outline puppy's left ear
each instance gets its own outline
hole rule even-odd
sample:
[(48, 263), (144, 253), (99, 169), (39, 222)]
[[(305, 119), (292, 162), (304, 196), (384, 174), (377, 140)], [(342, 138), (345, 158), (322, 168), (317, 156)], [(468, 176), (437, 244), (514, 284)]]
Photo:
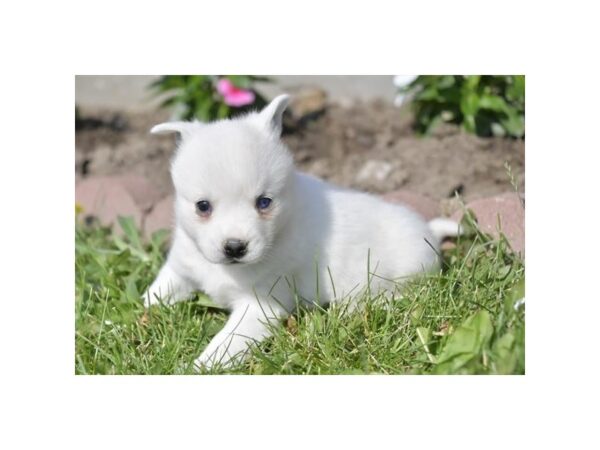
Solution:
[(286, 94), (282, 94), (271, 101), (258, 115), (259, 119), (264, 127), (269, 131), (273, 132), (275, 135), (280, 136), (282, 131), (282, 119), (283, 113), (288, 106), (290, 97)]
[(159, 135), (163, 134), (178, 133), (182, 135), (188, 134), (197, 124), (193, 122), (187, 122), (179, 121), (177, 122), (167, 122), (156, 125), (150, 130), (150, 133)]

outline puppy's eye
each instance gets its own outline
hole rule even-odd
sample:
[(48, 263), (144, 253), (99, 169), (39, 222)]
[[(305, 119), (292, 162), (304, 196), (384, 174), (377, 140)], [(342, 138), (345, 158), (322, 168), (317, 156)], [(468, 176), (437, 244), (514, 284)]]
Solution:
[(259, 196), (256, 201), (256, 207), (259, 211), (267, 209), (272, 203), (272, 199), (268, 197), (264, 196)]
[(212, 211), (212, 207), (209, 201), (203, 200), (196, 202), (196, 209), (198, 213), (202, 216), (209, 216)]

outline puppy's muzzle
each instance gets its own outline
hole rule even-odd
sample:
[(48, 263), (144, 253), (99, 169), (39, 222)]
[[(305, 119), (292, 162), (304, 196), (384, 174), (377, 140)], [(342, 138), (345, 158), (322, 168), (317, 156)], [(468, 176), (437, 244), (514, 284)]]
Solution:
[(225, 255), (229, 258), (236, 259), (242, 258), (247, 252), (248, 242), (236, 239), (227, 239), (224, 244), (224, 251)]

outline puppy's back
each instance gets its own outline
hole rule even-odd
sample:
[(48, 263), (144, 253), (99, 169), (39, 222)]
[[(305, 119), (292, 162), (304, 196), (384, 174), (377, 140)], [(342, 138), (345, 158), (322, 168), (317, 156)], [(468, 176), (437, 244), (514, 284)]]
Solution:
[(403, 206), (386, 202), (374, 196), (334, 186), (310, 176), (299, 175), (299, 212), (302, 216), (297, 232), (304, 236), (304, 252), (313, 252), (315, 256), (307, 261), (312, 267), (305, 268), (306, 272), (315, 271), (314, 265), (318, 262), (318, 270), (323, 280), (330, 284), (333, 278), (337, 298), (357, 289), (357, 284), (366, 282), (368, 272), (375, 273), (374, 284), (389, 289), (389, 283), (384, 279), (393, 279), (400, 281), (414, 274), (429, 270), (436, 266), (438, 241), (432, 234), (426, 222), (415, 212)]

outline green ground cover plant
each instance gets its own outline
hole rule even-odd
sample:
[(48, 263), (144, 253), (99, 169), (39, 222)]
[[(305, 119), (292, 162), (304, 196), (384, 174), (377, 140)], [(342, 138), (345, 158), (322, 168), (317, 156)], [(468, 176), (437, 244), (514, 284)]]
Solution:
[[(525, 307), (517, 303), (524, 295), (524, 262), (514, 254), (505, 238), (495, 239), (478, 231), (471, 216), (464, 221), (469, 232), (458, 240), (454, 248), (444, 251), (444, 263), (441, 271), (407, 282), (401, 292), (375, 297), (367, 294), (357, 299), (358, 307), (350, 312), (339, 306), (298, 311), (266, 341), (253, 348), (249, 360), (225, 371), (215, 367), (210, 373), (252, 374), (523, 374), (525, 370)], [(224, 324), (227, 312), (215, 307), (207, 296), (199, 294), (191, 301), (179, 303), (172, 307), (156, 306), (145, 312), (140, 297), (159, 269), (168, 247), (169, 232), (161, 231), (144, 241), (130, 218), (120, 218), (120, 234), (108, 228), (75, 224), (76, 274), (75, 329), (75, 373), (80, 374), (194, 374), (192, 362)]]
[(441, 121), (460, 125), (465, 131), (485, 137), (494, 136), (507, 136), (515, 138), (523, 138), (525, 133), (525, 75), (421, 75), (399, 91), (404, 94), (408, 94), (410, 98), (410, 106), (415, 116), (414, 126), (418, 133), (426, 134), (433, 130)]

